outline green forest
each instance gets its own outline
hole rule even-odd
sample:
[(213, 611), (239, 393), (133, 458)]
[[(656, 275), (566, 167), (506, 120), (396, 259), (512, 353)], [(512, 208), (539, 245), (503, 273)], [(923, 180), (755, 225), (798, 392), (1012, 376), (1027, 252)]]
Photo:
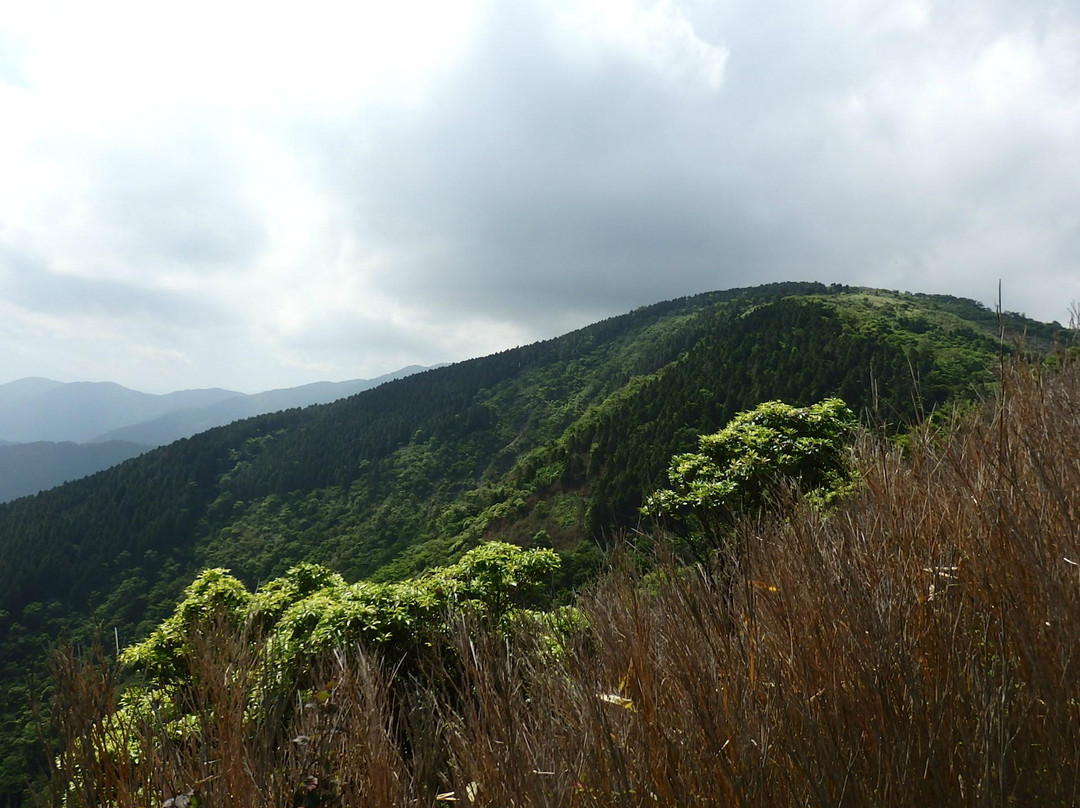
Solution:
[[(701, 438), (724, 428), (738, 414), (771, 400), (802, 408), (832, 399), (843, 401), (855, 421), (891, 446), (910, 446), (914, 427), (965, 418), (994, 399), (1000, 369), (1017, 362), (1051, 369), (1075, 336), (1068, 330), (952, 297), (791, 282), (711, 293), (648, 306), (557, 338), (396, 380), (339, 402), (252, 418), (194, 436), (54, 490), (0, 505), (0, 755), (0, 805), (22, 805), (51, 763), (41, 737), (56, 685), (45, 662), (61, 635), (75, 648), (90, 648), (99, 633), (113, 650), (147, 647), (174, 618), (191, 584), (216, 569), (244, 604), (297, 579), (297, 570), (321, 570), (312, 579), (373, 598), (414, 603), (397, 617), (429, 623), (434, 612), (468, 600), (470, 620), (499, 623), (508, 637), (507, 603), (524, 607), (542, 589), (545, 609), (577, 604), (628, 537), (670, 531), (673, 511), (646, 507), (650, 497), (672, 485), (672, 459), (705, 448)], [(522, 553), (541, 577), (522, 576), (522, 600), (472, 595), (484, 548), (501, 548), (500, 574)], [(459, 638), (447, 630), (428, 644), (453, 659)]]

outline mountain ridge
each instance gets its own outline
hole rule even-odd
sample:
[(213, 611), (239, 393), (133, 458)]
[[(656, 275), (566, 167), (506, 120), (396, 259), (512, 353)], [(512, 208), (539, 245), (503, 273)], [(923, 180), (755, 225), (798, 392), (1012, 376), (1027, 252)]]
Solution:
[(29, 377), (0, 385), (0, 438), (19, 443), (30, 443), (40, 441), (85, 443), (110, 430), (128, 424), (155, 418), (170, 411), (205, 406), (242, 394), (218, 388), (179, 391), (161, 395), (146, 393), (124, 387), (114, 382), (59, 382), (38, 377)]
[[(670, 457), (762, 400), (781, 399), (798, 406), (838, 394), (869, 422), (895, 432), (948, 402), (989, 391), (998, 357), (1030, 349), (1012, 344), (1025, 333), (1030, 345), (1051, 346), (1068, 336), (1061, 327), (991, 310), (969, 299), (794, 282), (707, 293), (653, 304), (547, 340), (407, 376), (336, 402), (256, 416), (187, 437), (89, 477), (0, 507), (0, 735), (15, 750), (34, 733), (21, 715), (19, 683), (60, 627), (87, 640), (89, 610), (126, 644), (163, 619), (198, 568), (225, 567), (249, 584), (279, 576), (295, 562), (316, 561), (351, 579), (393, 580), (454, 559), (485, 539), (501, 537), (524, 546), (553, 546), (564, 558), (556, 586), (570, 589), (585, 580), (609, 538), (637, 526), (641, 498), (662, 485)], [(0, 790), (13, 783), (10, 767), (0, 767)]]
[[(76, 505), (86, 518), (82, 528), (43, 535), (29, 547), (83, 546), (103, 513), (115, 513), (131, 551), (143, 553), (160, 543), (191, 563), (237, 565), (246, 546), (261, 559), (252, 574), (269, 575), (296, 557), (280, 543), (301, 540), (305, 557), (337, 542), (337, 562), (349, 575), (371, 575), (412, 546), (440, 538), (451, 547), (457, 530), (473, 535), (489, 508), (508, 510), (507, 492), (538, 470), (521, 465), (530, 452), (541, 452), (551, 463), (587, 464), (558, 474), (589, 481), (590, 500), (578, 535), (595, 535), (609, 518), (620, 524), (632, 518), (645, 480), (626, 477), (627, 468), (658, 475), (665, 458), (742, 407), (773, 396), (794, 399), (838, 393), (858, 408), (867, 406), (872, 374), (881, 391), (879, 399), (908, 420), (917, 394), (927, 410), (947, 399), (951, 375), (965, 380), (978, 371), (985, 385), (993, 380), (983, 365), (998, 349), (995, 314), (970, 301), (843, 290), (816, 284), (786, 284), (713, 293), (654, 304), (550, 340), (406, 377), (336, 403), (260, 416), (216, 428), (144, 455), (131, 470), (62, 486), (51, 501)], [(335, 500), (340, 516), (317, 537), (296, 513), (319, 510), (309, 495)], [(114, 490), (150, 491), (150, 479), (161, 479), (159, 493), (127, 515)], [(0, 566), (0, 608), (17, 591), (31, 592), (38, 587)], [(42, 504), (0, 506), (0, 532), (12, 523), (12, 510), (46, 507)], [(924, 308), (945, 324), (933, 324), (920, 314), (915, 333), (899, 324)], [(1053, 326), (1017, 320), (1027, 332), (1052, 334)], [(471, 490), (464, 512), (443, 511)], [(283, 499), (291, 504), (284, 522), (272, 512)], [(655, 435), (655, 446), (643, 443), (645, 433)], [(91, 594), (85, 583), (69, 593)], [(6, 542), (22, 532), (7, 528)], [(931, 349), (928, 333), (940, 342)], [(361, 502), (348, 491), (363, 491)]]
[(223, 388), (192, 388), (161, 394), (146, 393), (112, 382), (61, 382), (43, 377), (25, 377), (0, 385), (0, 442), (15, 443), (54, 442), (93, 443), (120, 440), (156, 446), (241, 418), (289, 408), (329, 402), (425, 369), (417, 365), (411, 365), (373, 378), (331, 382), (325, 381), (249, 394)]
[(409, 365), (398, 370), (369, 379), (358, 379), (339, 382), (317, 382), (295, 387), (273, 389), (253, 394), (240, 394), (198, 409), (183, 409), (146, 421), (117, 428), (96, 437), (94, 441), (122, 440), (154, 446), (159, 446), (237, 420), (286, 409), (323, 404), (351, 396), (369, 388), (428, 369), (418, 365)]
[(0, 444), (0, 503), (31, 495), (92, 474), (140, 455), (152, 449), (150, 446), (116, 440), (82, 444), (71, 442), (38, 441), (29, 443)]

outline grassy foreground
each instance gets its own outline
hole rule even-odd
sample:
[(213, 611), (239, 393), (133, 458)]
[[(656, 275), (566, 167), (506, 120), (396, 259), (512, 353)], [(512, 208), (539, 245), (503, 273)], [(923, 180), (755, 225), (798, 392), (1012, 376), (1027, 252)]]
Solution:
[[(709, 566), (659, 562), (645, 574), (621, 560), (580, 603), (585, 629), (570, 630), (561, 644), (535, 622), (497, 631), (465, 618), (418, 663), (403, 667), (358, 649), (339, 650), (318, 661), (296, 690), (284, 694), (260, 677), (259, 644), (224, 627), (201, 634), (186, 695), (195, 726), (181, 732), (148, 722), (117, 728), (117, 673), (110, 665), (69, 655), (56, 659), (58, 744), (52, 789), (41, 793), (42, 804), (80, 806), (407, 806), (424, 805), (530, 806), (747, 805), (794, 806), (1075, 805), (1080, 798), (1080, 610), (1080, 363), (1072, 362), (1050, 376), (1021, 365), (1005, 372), (999, 396), (974, 417), (917, 433), (904, 450), (868, 436), (855, 449), (862, 486), (829, 516), (798, 507), (786, 517), (741, 521)], [(118, 748), (113, 740), (121, 730), (133, 742)]]

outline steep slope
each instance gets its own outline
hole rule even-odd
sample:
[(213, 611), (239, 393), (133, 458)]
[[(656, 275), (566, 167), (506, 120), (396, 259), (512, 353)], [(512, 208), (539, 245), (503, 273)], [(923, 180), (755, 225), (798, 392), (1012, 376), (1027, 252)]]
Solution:
[[(990, 380), (987, 364), (999, 348), (994, 315), (972, 302), (790, 283), (707, 295), (651, 306), (552, 340), (400, 379), (336, 404), (261, 416), (199, 435), (46, 495), (0, 507), (0, 608), (20, 608), (28, 602), (55, 599), (69, 607), (100, 606), (121, 579), (142, 593), (125, 599), (125, 612), (138, 613), (151, 586), (206, 563), (225, 563), (254, 578), (277, 574), (298, 559), (318, 559), (353, 577), (370, 575), (430, 540), (442, 541), (435, 554), (526, 517), (523, 499), (573, 491), (577, 503), (559, 502), (540, 528), (563, 534), (564, 543), (632, 522), (643, 493), (655, 483), (672, 452), (692, 445), (694, 435), (722, 424), (737, 410), (772, 397), (799, 404), (837, 393), (859, 410), (874, 405), (885, 418), (903, 420), (944, 401), (952, 392), (976, 390)], [(1032, 338), (1053, 339), (1053, 327), (1016, 321)]]
[[(402, 378), (336, 403), (255, 417), (179, 441), (86, 479), (0, 507), (0, 631), (7, 684), (22, 680), (29, 659), (54, 630), (90, 608), (126, 642), (161, 619), (197, 567), (223, 564), (250, 583), (278, 575), (297, 561), (312, 560), (337, 569), (348, 578), (390, 578), (452, 559), (483, 538), (502, 536), (522, 543), (551, 544), (564, 551), (566, 583), (572, 583), (588, 560), (590, 543), (636, 522), (642, 495), (659, 486), (670, 455), (693, 447), (697, 434), (717, 429), (737, 411), (774, 397), (799, 405), (837, 394), (869, 419), (900, 425), (956, 396), (977, 395), (992, 383), (991, 363), (1012, 341), (1000, 339), (999, 324), (1039, 349), (1052, 345), (1061, 329), (1008, 314), (1002, 321), (980, 304), (953, 298), (792, 283), (713, 293), (652, 305), (554, 339)], [(0, 709), (9, 716), (0, 736), (27, 734), (13, 717), (18, 691), (7, 688)]]
[[(32, 377), (0, 386), (0, 429), (25, 441), (36, 435), (30, 442), (0, 440), (0, 457), (0, 503), (37, 493), (102, 470), (154, 448), (241, 419), (282, 410), (331, 402), (425, 369), (416, 365), (372, 379), (317, 383), (248, 395), (222, 390), (189, 390), (160, 396), (141, 393), (109, 383), (64, 383)], [(119, 423), (125, 424), (100, 435), (91, 436), (96, 429)]]

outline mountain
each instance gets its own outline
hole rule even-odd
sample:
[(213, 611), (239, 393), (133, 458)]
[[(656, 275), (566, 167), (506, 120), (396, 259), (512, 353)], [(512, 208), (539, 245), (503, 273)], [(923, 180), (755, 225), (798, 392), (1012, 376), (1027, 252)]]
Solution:
[[(1002, 353), (1047, 351), (1065, 335), (1060, 326), (995, 312), (966, 299), (807, 283), (789, 283), (703, 294), (649, 306), (543, 342), (407, 376), (333, 403), (253, 417), (179, 440), (87, 478), (0, 506), (0, 742), (24, 768), (34, 732), (20, 716), (21, 681), (59, 627), (83, 636), (89, 609), (124, 643), (135, 639), (165, 616), (196, 569), (225, 566), (249, 584), (278, 576), (298, 561), (317, 561), (351, 578), (393, 579), (454, 558), (484, 539), (501, 537), (523, 545), (553, 545), (564, 557), (561, 586), (573, 586), (587, 575), (598, 545), (636, 524), (642, 497), (666, 483), (665, 471), (672, 453), (692, 449), (699, 434), (716, 430), (737, 412), (772, 398), (803, 406), (834, 394), (844, 398), (866, 421), (895, 431), (953, 400), (981, 395), (994, 383), (992, 365)], [(17, 788), (12, 769), (0, 760), (0, 788)]]
[(156, 395), (135, 391), (110, 382), (86, 382), (64, 383), (38, 378), (28, 378), (0, 385), (0, 438), (11, 442), (62, 441), (86, 442), (119, 427), (152, 419), (180, 410), (206, 407), (242, 394), (222, 389), (192, 390)]
[(68, 481), (78, 479), (142, 454), (153, 447), (121, 441), (112, 441), (90, 444), (39, 441), (25, 444), (0, 444), (0, 503), (51, 488)]
[(177, 411), (146, 421), (117, 428), (97, 437), (98, 441), (120, 440), (151, 446), (161, 446), (182, 438), (245, 418), (292, 408), (329, 403), (355, 394), (387, 382), (419, 372), (426, 368), (414, 365), (371, 379), (363, 379), (341, 382), (320, 382), (292, 388), (277, 389), (250, 395), (236, 395), (208, 406)]
[[(671, 453), (693, 446), (696, 434), (716, 428), (738, 411), (771, 397), (804, 404), (836, 393), (858, 410), (877, 408), (875, 417), (902, 423), (958, 394), (970, 394), (993, 381), (988, 365), (1000, 349), (997, 316), (973, 301), (806, 284), (781, 284), (703, 295), (650, 306), (555, 339), (405, 377), (335, 403), (250, 418), (179, 441), (105, 472), (29, 500), (0, 505), (0, 609), (55, 599), (71, 609), (106, 603), (118, 582), (131, 581), (123, 619), (136, 617), (153, 587), (208, 564), (230, 565), (251, 579), (279, 574), (297, 560), (322, 560), (350, 576), (392, 576), (437, 559), (495, 530), (521, 539), (541, 530), (563, 547), (635, 522), (640, 498), (659, 483)], [(1011, 315), (1005, 324), (1034, 344), (1052, 342), (1056, 328)]]
[(29, 377), (0, 385), (0, 412), (10, 406), (29, 401), (50, 391), (63, 386), (63, 383), (39, 377)]
[(150, 446), (159, 446), (238, 419), (291, 408), (331, 402), (425, 369), (418, 366), (411, 366), (373, 379), (360, 379), (343, 382), (323, 382), (250, 394), (217, 388), (179, 391), (162, 395), (139, 392), (111, 382), (86, 382), (64, 383), (42, 378), (31, 377), (0, 385), (0, 443), (27, 443), (40, 441), (85, 443), (118, 440)]
[[(317, 383), (248, 395), (220, 389), (181, 391), (165, 395), (144, 394), (110, 383), (63, 383), (41, 378), (26, 378), (0, 386), (0, 431), (19, 440), (0, 440), (0, 503), (42, 491), (110, 467), (153, 448), (236, 420), (280, 410), (327, 403), (424, 369), (416, 365), (372, 379)], [(102, 427), (118, 425), (103, 434), (96, 434)]]

